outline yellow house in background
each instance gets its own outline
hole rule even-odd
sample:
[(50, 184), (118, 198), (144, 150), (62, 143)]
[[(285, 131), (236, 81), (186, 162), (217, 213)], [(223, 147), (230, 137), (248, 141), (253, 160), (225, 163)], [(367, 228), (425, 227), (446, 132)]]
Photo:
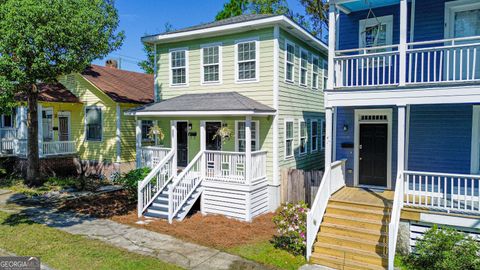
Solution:
[[(42, 172), (49, 174), (69, 174), (82, 173), (88, 175), (95, 174), (109, 178), (113, 172), (125, 172), (135, 167), (135, 123), (132, 117), (125, 116), (124, 112), (136, 107), (153, 102), (153, 76), (146, 74), (121, 70), (117, 68), (115, 61), (107, 61), (107, 66), (92, 65), (81, 73), (66, 75), (59, 78), (57, 84), (40, 84), (38, 115), (39, 134), (38, 138)], [(10, 115), (0, 115), (0, 157), (17, 157), (22, 165), (26, 163), (27, 141), (26, 107), (20, 106)]]

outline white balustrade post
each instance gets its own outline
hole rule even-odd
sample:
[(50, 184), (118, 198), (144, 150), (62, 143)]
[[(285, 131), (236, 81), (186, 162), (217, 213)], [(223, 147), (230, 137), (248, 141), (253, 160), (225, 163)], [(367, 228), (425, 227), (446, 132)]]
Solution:
[(325, 113), (325, 125), (326, 123), (325, 132), (325, 170), (331, 166), (332, 160), (332, 134), (333, 126), (332, 128), (333, 123), (332, 118), (332, 108), (326, 108)]
[(405, 131), (406, 115), (405, 117), (406, 111), (406, 107), (404, 106), (399, 106), (397, 107), (398, 113), (398, 121), (397, 119), (398, 125), (397, 130), (398, 134), (397, 136), (398, 140), (397, 153), (398, 157), (397, 158), (397, 172), (401, 172), (403, 173), (405, 166)]
[(334, 88), (334, 80), (335, 72), (334, 61), (336, 46), (336, 29), (337, 21), (336, 10), (336, 6), (332, 3), (329, 8), (329, 24), (328, 47), (328, 72), (327, 89), (330, 90)]
[(19, 122), (17, 138), (22, 140), (27, 139), (27, 109), (25, 106), (21, 106), (20, 108), (19, 106), (19, 112), (20, 116), (19, 118), (20, 122)]
[(173, 152), (174, 150), (174, 155), (172, 160), (172, 164), (173, 176), (177, 177), (177, 157), (178, 159), (177, 152), (177, 134), (176, 121), (171, 121), (171, 148)]
[(138, 120), (137, 118), (135, 119), (136, 125), (136, 167), (139, 168), (142, 166), (142, 160), (141, 162), (142, 152), (141, 146), (142, 148), (141, 141), (141, 120)]
[(203, 179), (206, 175), (206, 156), (205, 152), (206, 148), (206, 132), (205, 121), (201, 121), (200, 126), (200, 150), (204, 153), (202, 158), (201, 167), (201, 175)]
[(252, 118), (251, 115), (246, 117), (245, 126), (245, 171), (246, 183), (250, 185), (252, 173), (251, 175), (252, 169), (251, 167), (252, 163), (251, 161), (252, 157), (251, 135)]
[(38, 151), (39, 157), (42, 157), (43, 155), (43, 112), (42, 105), (38, 104), (37, 109), (38, 127), (38, 139), (37, 137), (38, 143)]
[(406, 54), (407, 48), (407, 23), (408, 19), (407, 4), (407, 0), (400, 0), (400, 30), (399, 53), (399, 86), (404, 86), (406, 85), (407, 63), (406, 65), (407, 58)]

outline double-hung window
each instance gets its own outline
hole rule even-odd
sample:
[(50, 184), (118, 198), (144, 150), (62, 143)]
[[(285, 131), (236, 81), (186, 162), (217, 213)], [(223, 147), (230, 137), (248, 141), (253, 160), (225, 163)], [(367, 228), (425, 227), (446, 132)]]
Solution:
[[(359, 44), (360, 48), (365, 48), (390, 45), (392, 44), (393, 18), (394, 17), (391, 15), (379, 17), (366, 19), (359, 21)], [(379, 49), (371, 52), (380, 52), (385, 51), (385, 49)]]
[(151, 141), (152, 139), (149, 135), (150, 131), (153, 126), (153, 121), (151, 120), (142, 120), (141, 125), (141, 130), (142, 140), (145, 141)]
[(325, 149), (326, 135), (326, 124), (325, 120), (322, 119), (321, 122), (321, 148), (322, 150)]
[(308, 65), (308, 52), (305, 50), (301, 49), (300, 52), (300, 75), (299, 73), (300, 79), (300, 85), (305, 86), (307, 85), (307, 81)]
[(201, 48), (202, 53), (201, 57), (202, 63), (202, 83), (219, 83), (221, 75), (221, 68), (220, 64), (221, 60), (221, 47), (218, 45), (207, 45)]
[(316, 152), (318, 149), (318, 121), (316, 120), (311, 120), (311, 141), (311, 152)]
[(286, 41), (285, 50), (285, 80), (288, 82), (294, 82), (294, 75), (295, 55), (295, 46), (292, 42)]
[(4, 114), (0, 119), (2, 122), (0, 126), (4, 128), (12, 128), (13, 126), (13, 115), (11, 114)]
[(318, 89), (319, 75), (319, 60), (318, 56), (313, 56), (312, 59), (312, 88), (314, 89)]
[(188, 63), (188, 54), (186, 49), (175, 49), (170, 51), (170, 61), (171, 85), (186, 85), (188, 80), (188, 68), (187, 70)]
[(43, 140), (46, 141), (52, 141), (53, 139), (53, 109), (51, 108), (46, 108), (42, 110), (42, 128)]
[(87, 107), (85, 113), (86, 117), (85, 121), (86, 129), (86, 140), (89, 141), (101, 141), (102, 139), (102, 112), (101, 108), (97, 107)]
[(324, 60), (323, 63), (323, 89), (326, 89), (327, 88), (328, 78), (328, 61)]
[[(237, 138), (236, 147), (238, 152), (245, 152), (246, 146), (246, 140), (245, 121), (240, 121), (236, 122), (236, 140)], [(258, 138), (259, 122), (257, 121), (252, 121), (251, 124), (251, 147), (252, 151), (256, 151), (259, 150)]]
[(288, 158), (293, 156), (293, 141), (294, 125), (293, 121), (289, 120), (286, 120), (285, 123), (285, 158)]
[(307, 128), (306, 123), (304, 120), (300, 120), (299, 123), (299, 146), (300, 144), (299, 152), (301, 156), (307, 152)]
[(237, 81), (254, 81), (258, 80), (258, 41), (254, 40), (248, 41), (243, 41), (236, 44), (236, 57)]

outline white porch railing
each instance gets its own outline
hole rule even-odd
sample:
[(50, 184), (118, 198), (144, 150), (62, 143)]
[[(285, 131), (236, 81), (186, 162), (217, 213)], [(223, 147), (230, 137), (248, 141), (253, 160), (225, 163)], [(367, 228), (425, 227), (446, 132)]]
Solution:
[(174, 172), (175, 168), (173, 166), (175, 151), (171, 150), (153, 169), (147, 176), (145, 179), (138, 183), (137, 191), (138, 193), (138, 202), (137, 209), (138, 217), (141, 217), (143, 213), (147, 208), (153, 201), (162, 191), (170, 182), (174, 176)]
[(17, 129), (15, 128), (0, 128), (0, 139), (16, 139), (17, 137)]
[(407, 43), (407, 48), (404, 55), (406, 62), (405, 70), (399, 70), (401, 56), (398, 45), (383, 46), (336, 51), (334, 59), (334, 88), (349, 88), (399, 85), (399, 81), (405, 81), (405, 85), (414, 84), (450, 83), (480, 81), (480, 36), (473, 37), (457, 38), (420, 42)]
[(395, 187), (395, 191), (394, 198), (390, 220), (388, 234), (388, 270), (394, 270), (394, 261), (396, 250), (396, 246), (401, 213), (404, 203), (404, 188), (403, 173), (399, 171)]
[(164, 159), (166, 155), (170, 152), (170, 148), (159, 147), (153, 146), (148, 146), (140, 148), (141, 154), (141, 167), (147, 167), (154, 168), (160, 161)]
[(76, 149), (75, 142), (73, 141), (53, 141), (51, 142), (44, 142), (40, 145), (42, 146), (41, 152), (41, 156), (48, 156), (66, 154), (72, 154), (76, 153)]
[(254, 151), (256, 152), (252, 152), (251, 165), (251, 174), (250, 181), (253, 182), (262, 179), (266, 177), (266, 173), (267, 151)]
[(169, 223), (173, 223), (173, 219), (182, 207), (202, 181), (202, 164), (206, 154), (202, 151), (200, 151), (178, 177), (176, 177), (169, 190), (169, 194), (168, 215)]
[(307, 213), (306, 258), (309, 260), (316, 237), (321, 224), (331, 195), (340, 189), (345, 186), (345, 166), (346, 160), (341, 160), (332, 163), (330, 168), (326, 168), (323, 177), (311, 208)]
[(10, 139), (2, 138), (4, 139), (0, 139), (0, 156), (9, 156), (16, 155), (16, 151), (18, 140), (14, 139)]
[(480, 214), (480, 175), (453, 174), (405, 171), (405, 206), (425, 208), (451, 212), (459, 212)]

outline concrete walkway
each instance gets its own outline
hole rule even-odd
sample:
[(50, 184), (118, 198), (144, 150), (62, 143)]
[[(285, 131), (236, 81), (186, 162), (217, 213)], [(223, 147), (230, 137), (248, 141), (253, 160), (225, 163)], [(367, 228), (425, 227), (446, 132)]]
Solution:
[(35, 222), (59, 229), (72, 234), (79, 235), (83, 235), (93, 239), (97, 239), (117, 247), (139, 254), (156, 257), (162, 261), (171, 263), (187, 269), (210, 269), (214, 270), (227, 269), (270, 269), (262, 265), (246, 260), (238, 256), (233, 255), (210, 248), (191, 243), (185, 242), (173, 237), (143, 229), (136, 228), (122, 224), (106, 219), (98, 219), (76, 214), (72, 212), (60, 212), (53, 208), (31, 207), (22, 207), (17, 205), (7, 204), (11, 199), (12, 193), (0, 194), (0, 210), (11, 212), (21, 212), (26, 215)]

